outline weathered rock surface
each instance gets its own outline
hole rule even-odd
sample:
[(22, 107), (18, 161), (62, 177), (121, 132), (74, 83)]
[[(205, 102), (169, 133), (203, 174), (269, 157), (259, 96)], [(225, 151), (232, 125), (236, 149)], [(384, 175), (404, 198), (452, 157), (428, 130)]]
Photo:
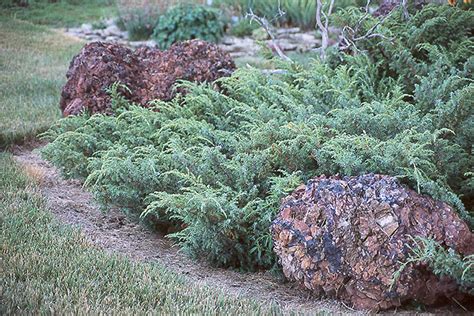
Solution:
[[(132, 50), (117, 44), (109, 44), (98, 42), (86, 44), (79, 54), (74, 57), (70, 65), (66, 76), (68, 80), (61, 93), (60, 107), (64, 116), (79, 114), (82, 110), (89, 109), (92, 113), (101, 112), (106, 112), (110, 105), (110, 97), (106, 91), (113, 83), (118, 81), (135, 90), (140, 87), (144, 89), (145, 85), (141, 75), (143, 68), (139, 60)], [(138, 95), (132, 94), (127, 91), (123, 91), (124, 96), (135, 102), (139, 101)]]
[(148, 95), (146, 90), (140, 94), (143, 95), (142, 103), (155, 99), (168, 100), (175, 96), (175, 92), (171, 89), (177, 79), (198, 82), (212, 82), (221, 77), (231, 75), (235, 68), (235, 64), (229, 55), (221, 50), (217, 45), (200, 40), (191, 40), (172, 45), (168, 50), (162, 52), (157, 49), (146, 47), (142, 47), (137, 50), (136, 54), (145, 66), (147, 75), (146, 80), (146, 89), (152, 93)]
[(170, 100), (176, 93), (173, 86), (177, 80), (185, 80), (197, 82), (211, 82), (223, 76), (230, 75), (236, 67), (229, 55), (220, 50), (216, 45), (198, 40), (193, 40), (176, 44), (165, 51), (161, 51), (155, 48), (142, 47), (134, 51), (119, 44), (96, 42), (87, 44), (78, 55), (73, 58), (66, 76), (68, 80), (62, 91), (60, 105), (64, 116), (75, 115), (86, 109), (93, 113), (102, 112), (108, 112), (110, 105), (110, 97), (106, 91), (114, 82), (120, 82), (128, 87), (131, 91), (121, 91), (126, 98), (147, 107), (148, 102), (155, 99)]
[(413, 299), (426, 304), (432, 304), (442, 297), (451, 296), (461, 299), (466, 298), (458, 290), (454, 281), (447, 279), (441, 280), (427, 270), (427, 266), (410, 264), (406, 266), (400, 277), (391, 288), (393, 276), (409, 255), (410, 247), (415, 242), (407, 235), (433, 238), (445, 247), (453, 248), (464, 256), (474, 253), (474, 235), (449, 205), (426, 196), (421, 195), (401, 184), (393, 177), (370, 174), (356, 177), (321, 176), (313, 179), (298, 188), (289, 196), (283, 200), (279, 215), (272, 224), (272, 232), (274, 243), (274, 249), (282, 264), (285, 275), (291, 280), (296, 280), (315, 293), (339, 298), (360, 309), (383, 309), (400, 305), (405, 301)]

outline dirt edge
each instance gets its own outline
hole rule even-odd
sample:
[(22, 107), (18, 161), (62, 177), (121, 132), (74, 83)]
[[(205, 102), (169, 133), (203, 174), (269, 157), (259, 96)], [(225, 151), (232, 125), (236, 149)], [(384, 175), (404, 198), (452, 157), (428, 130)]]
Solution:
[[(61, 223), (77, 227), (91, 243), (109, 253), (120, 254), (137, 261), (152, 262), (158, 262), (174, 273), (181, 275), (189, 282), (201, 286), (208, 286), (219, 289), (232, 296), (239, 296), (248, 297), (261, 302), (274, 302), (287, 311), (299, 310), (312, 314), (323, 312), (334, 314), (356, 313), (355, 311), (335, 300), (316, 298), (309, 292), (291, 283), (280, 283), (272, 276), (267, 273), (244, 273), (212, 267), (203, 262), (192, 260), (179, 251), (179, 247), (163, 236), (147, 229), (138, 223), (132, 221), (116, 208), (106, 212), (102, 212), (90, 193), (85, 190), (79, 180), (65, 180), (56, 168), (41, 158), (38, 149), (42, 147), (45, 143), (37, 143), (14, 148), (13, 152), (15, 160), (22, 166), (26, 173), (38, 183), (47, 207)], [(356, 312), (361, 315), (365, 312)]]

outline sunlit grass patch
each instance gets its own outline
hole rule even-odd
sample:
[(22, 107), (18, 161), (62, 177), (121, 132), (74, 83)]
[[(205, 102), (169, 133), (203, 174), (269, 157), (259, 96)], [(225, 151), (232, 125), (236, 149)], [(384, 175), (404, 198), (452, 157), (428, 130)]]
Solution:
[(6, 17), (0, 15), (0, 113), (0, 147), (25, 140), (48, 128), (52, 123), (60, 117), (59, 100), (61, 89), (66, 80), (65, 76), (70, 60), (80, 49), (83, 43), (44, 27)]
[(44, 202), (33, 179), (29, 178), (16, 164), (9, 153), (0, 153), (0, 251), (2, 255), (2, 276), (1, 281), (2, 297), (0, 307), (0, 314), (24, 313), (83, 314), (143, 314), (147, 313), (160, 314), (223, 314), (227, 315), (248, 314), (281, 314), (279, 307), (270, 303), (264, 304), (243, 298), (226, 296), (220, 290), (188, 284), (182, 277), (170, 272), (158, 264), (133, 262), (123, 257), (107, 254), (96, 248), (77, 230), (60, 225), (44, 207)]

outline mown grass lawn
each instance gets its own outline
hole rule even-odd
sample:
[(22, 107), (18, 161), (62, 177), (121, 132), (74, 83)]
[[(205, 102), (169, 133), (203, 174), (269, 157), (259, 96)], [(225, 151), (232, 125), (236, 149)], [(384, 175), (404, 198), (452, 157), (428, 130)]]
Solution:
[(80, 49), (83, 43), (41, 26), (18, 20), (12, 19), (4, 15), (0, 15), (0, 148), (13, 143), (17, 143), (33, 137), (38, 133), (46, 129), (61, 116), (58, 105), (61, 89), (66, 80), (65, 76), (70, 60)]
[(0, 152), (0, 241), (1, 265), (0, 314), (128, 314), (143, 314), (147, 313), (160, 314), (244, 314), (281, 314), (280, 308), (272, 304), (264, 304), (242, 298), (230, 298), (218, 290), (194, 286), (157, 264), (133, 262), (123, 257), (108, 255), (88, 243), (80, 231), (62, 226), (55, 220), (45, 206), (36, 184), (23, 173), (10, 154)]
[(0, 4), (0, 9), (2, 5), (5, 9), (5, 15), (37, 24), (41, 24), (56, 27), (66, 27), (77, 26), (84, 22), (96, 21), (105, 18), (114, 17), (117, 10), (114, 0), (86, 0), (36, 1), (28, 1), (29, 5), (25, 7), (19, 6), (8, 5), (9, 0), (5, 0), (6, 4)]
[[(134, 262), (124, 257), (108, 255), (87, 242), (80, 231), (64, 226), (57, 222), (46, 208), (36, 183), (26, 175), (14, 161), (12, 154), (0, 150), (0, 314), (147, 314), (280, 314), (281, 310), (276, 305), (257, 302), (246, 298), (230, 297), (217, 289), (204, 288), (189, 284), (179, 276), (156, 264)], [(31, 139), (47, 128), (61, 116), (57, 105), (70, 58), (79, 51), (83, 43), (73, 40), (47, 28), (11, 18), (7, 15), (0, 13), (0, 147), (5, 147)]]

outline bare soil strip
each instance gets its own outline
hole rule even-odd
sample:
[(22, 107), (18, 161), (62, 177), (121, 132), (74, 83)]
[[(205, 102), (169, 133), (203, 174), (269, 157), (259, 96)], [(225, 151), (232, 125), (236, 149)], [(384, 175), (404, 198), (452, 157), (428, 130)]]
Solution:
[(290, 283), (283, 284), (267, 273), (242, 273), (230, 270), (211, 267), (205, 263), (191, 260), (179, 251), (179, 247), (162, 235), (151, 231), (126, 217), (123, 213), (116, 209), (105, 212), (101, 211), (91, 194), (84, 190), (80, 181), (64, 179), (56, 168), (46, 161), (42, 159), (36, 149), (21, 147), (14, 150), (15, 158), (24, 168), (28, 175), (37, 181), (49, 209), (62, 223), (78, 227), (81, 231), (92, 244), (110, 253), (120, 254), (137, 261), (158, 262), (171, 271), (184, 276), (189, 282), (202, 286), (217, 288), (231, 295), (240, 295), (260, 301), (277, 303), (286, 310), (301, 310), (313, 314), (317, 312), (342, 313), (354, 312), (340, 303), (333, 300), (312, 297), (310, 293)]

